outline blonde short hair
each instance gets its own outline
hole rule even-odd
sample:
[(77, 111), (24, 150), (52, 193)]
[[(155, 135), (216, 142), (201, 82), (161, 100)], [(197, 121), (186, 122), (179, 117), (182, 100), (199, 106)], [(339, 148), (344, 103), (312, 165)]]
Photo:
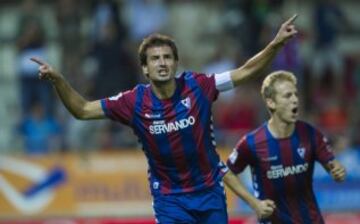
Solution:
[(266, 78), (265, 78), (262, 84), (261, 90), (261, 94), (264, 100), (269, 99), (274, 99), (274, 97), (276, 93), (274, 86), (276, 82), (281, 81), (289, 81), (296, 85), (297, 81), (297, 80), (294, 74), (290, 72), (282, 70), (281, 70), (270, 73)]

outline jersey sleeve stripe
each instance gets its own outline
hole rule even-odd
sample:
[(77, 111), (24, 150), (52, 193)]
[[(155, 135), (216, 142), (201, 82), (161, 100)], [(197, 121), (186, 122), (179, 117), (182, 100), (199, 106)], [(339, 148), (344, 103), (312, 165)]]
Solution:
[(106, 116), (112, 119), (112, 118), (111, 114), (106, 105), (106, 99), (102, 99), (100, 100), (101, 106), (103, 111)]

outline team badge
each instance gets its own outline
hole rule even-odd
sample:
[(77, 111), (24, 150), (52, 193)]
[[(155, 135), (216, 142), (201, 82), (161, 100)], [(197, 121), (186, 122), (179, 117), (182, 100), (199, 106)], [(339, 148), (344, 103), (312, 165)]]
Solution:
[(297, 151), (300, 157), (303, 158), (304, 158), (305, 154), (305, 148), (303, 147), (301, 147), (297, 149)]
[(187, 108), (190, 109), (191, 107), (191, 102), (189, 97), (186, 98), (182, 100), (181, 99), (181, 103)]

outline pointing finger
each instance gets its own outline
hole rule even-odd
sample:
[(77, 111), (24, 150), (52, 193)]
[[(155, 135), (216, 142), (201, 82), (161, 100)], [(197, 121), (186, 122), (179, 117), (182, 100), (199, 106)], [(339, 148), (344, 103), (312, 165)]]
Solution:
[(31, 57), (30, 60), (38, 64), (39, 65), (46, 65), (46, 63), (40, 59), (35, 57)]
[(293, 23), (298, 16), (297, 14), (294, 14), (294, 15), (284, 23), (287, 25)]

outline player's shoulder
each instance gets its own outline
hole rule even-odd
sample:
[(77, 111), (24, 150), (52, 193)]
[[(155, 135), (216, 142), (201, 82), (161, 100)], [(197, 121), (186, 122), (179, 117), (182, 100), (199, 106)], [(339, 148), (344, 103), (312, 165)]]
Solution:
[(307, 133), (312, 134), (310, 135), (315, 134), (315, 136), (324, 136), (324, 134), (321, 128), (315, 126), (307, 122), (303, 121), (298, 121), (296, 125), (297, 130)]
[(185, 71), (178, 75), (178, 78), (182, 78), (186, 80), (191, 79), (195, 79), (208, 78), (213, 76), (213, 74), (207, 74), (199, 72), (189, 71)]
[(317, 130), (317, 128), (313, 125), (306, 121), (302, 120), (298, 120), (296, 123), (296, 128), (299, 129), (304, 128), (310, 130)]
[(134, 88), (124, 91), (120, 92), (116, 95), (109, 97), (109, 100), (115, 101), (121, 98), (134, 98), (137, 94), (139, 91), (143, 92), (147, 89), (150, 88), (149, 84), (139, 84), (134, 87)]
[(265, 122), (253, 130), (249, 132), (249, 135), (255, 135), (253, 136), (258, 135), (265, 133), (266, 131), (267, 126), (267, 122)]
[(265, 127), (266, 126), (262, 125), (257, 128), (250, 131), (243, 135), (238, 141), (236, 145), (236, 149), (240, 151), (241, 150), (249, 150), (253, 152), (256, 151), (257, 145), (263, 143), (261, 142), (266, 141), (265, 128)]
[(244, 135), (243, 140), (246, 141), (250, 141), (250, 139), (257, 139), (258, 141), (264, 139), (265, 141), (266, 137), (266, 128), (267, 122), (264, 123), (258, 127), (252, 130), (251, 130)]
[(150, 90), (150, 84), (137, 84), (134, 88), (123, 93), (131, 94), (135, 94), (139, 92), (144, 92), (148, 90)]
[(131, 90), (134, 91), (144, 91), (148, 89), (150, 89), (150, 84), (138, 84)]

